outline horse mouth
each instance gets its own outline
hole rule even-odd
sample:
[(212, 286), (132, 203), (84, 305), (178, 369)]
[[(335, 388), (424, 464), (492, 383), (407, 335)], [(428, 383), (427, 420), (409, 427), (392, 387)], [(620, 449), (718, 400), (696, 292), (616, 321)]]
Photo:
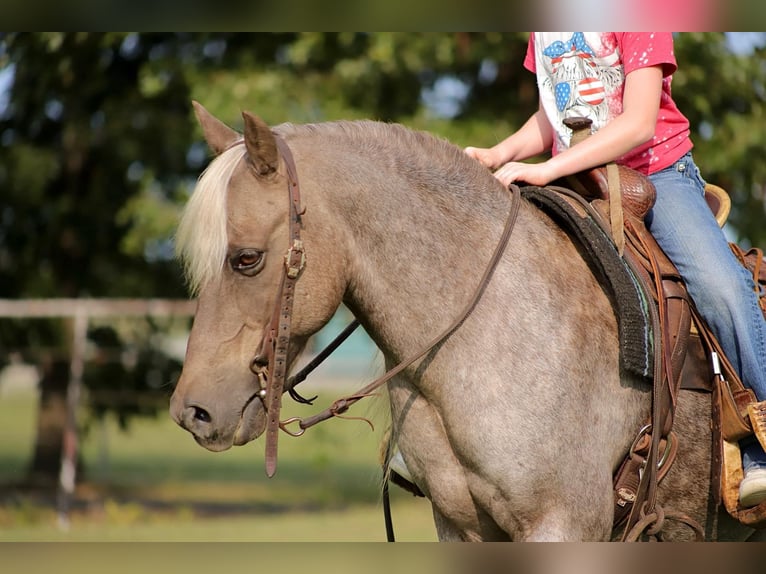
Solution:
[(222, 440), (216, 436), (210, 437), (202, 437), (193, 434), (193, 437), (197, 444), (212, 452), (221, 452), (227, 450), (232, 447), (232, 442)]
[(248, 399), (243, 407), (238, 425), (233, 434), (232, 445), (237, 446), (241, 446), (255, 439), (264, 432), (266, 424), (265, 410), (257, 392)]

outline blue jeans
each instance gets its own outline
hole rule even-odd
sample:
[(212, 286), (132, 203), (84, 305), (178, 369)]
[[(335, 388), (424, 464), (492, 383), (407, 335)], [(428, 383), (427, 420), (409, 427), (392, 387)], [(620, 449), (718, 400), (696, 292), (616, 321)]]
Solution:
[[(657, 202), (646, 218), (647, 227), (679, 271), (699, 312), (716, 336), (724, 352), (744, 384), (753, 390), (758, 400), (766, 400), (766, 321), (760, 309), (753, 278), (731, 252), (726, 237), (704, 199), (704, 182), (691, 154), (687, 153), (671, 166), (648, 177), (657, 189)], [(748, 448), (743, 450), (746, 466), (749, 458)]]

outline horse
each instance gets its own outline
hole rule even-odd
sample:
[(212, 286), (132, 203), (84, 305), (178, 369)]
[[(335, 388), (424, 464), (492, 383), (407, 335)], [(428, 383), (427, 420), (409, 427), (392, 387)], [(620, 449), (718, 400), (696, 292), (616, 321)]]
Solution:
[[(170, 416), (207, 450), (220, 451), (252, 441), (273, 430), (284, 388), (269, 389), (262, 375), (264, 347), (282, 346), (281, 369), (290, 369), (308, 341), (345, 303), (380, 350), (388, 370), (400, 364), (415, 349), (428, 348), (421, 358), (403, 367), (386, 382), (391, 412), (391, 434), (418, 489), (429, 499), (439, 541), (597, 541), (614, 539), (612, 477), (651, 411), (651, 381), (621, 367), (615, 308), (570, 237), (542, 211), (511, 192), (457, 146), (435, 135), (394, 124), (364, 120), (269, 126), (256, 115), (243, 111), (243, 135), (231, 128), (194, 102), (195, 113), (215, 157), (200, 177), (177, 229), (176, 244), (197, 307), (181, 375), (170, 401)], [(680, 444), (677, 460), (658, 488), (658, 502), (698, 520), (710, 540), (744, 540), (754, 532), (712, 505), (710, 394), (681, 390), (674, 425)], [(475, 291), (515, 208), (515, 226), (471, 311), (450, 328)], [(285, 305), (291, 307), (288, 338), (274, 332), (274, 319)], [(694, 535), (685, 525), (666, 525), (664, 540), (687, 540)], [(286, 275), (292, 275), (289, 294), (279, 294)], [(286, 261), (298, 257), (301, 264), (285, 274)], [(447, 328), (448, 333), (428, 349), (429, 340)], [(300, 181), (300, 198), (285, 192)]]

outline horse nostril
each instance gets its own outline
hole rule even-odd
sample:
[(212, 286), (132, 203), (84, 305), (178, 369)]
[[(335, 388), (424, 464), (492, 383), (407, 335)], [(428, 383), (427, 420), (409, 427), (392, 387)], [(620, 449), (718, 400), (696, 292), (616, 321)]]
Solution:
[(194, 406), (193, 409), (193, 418), (201, 422), (206, 423), (211, 422), (211, 417), (209, 413), (204, 409)]

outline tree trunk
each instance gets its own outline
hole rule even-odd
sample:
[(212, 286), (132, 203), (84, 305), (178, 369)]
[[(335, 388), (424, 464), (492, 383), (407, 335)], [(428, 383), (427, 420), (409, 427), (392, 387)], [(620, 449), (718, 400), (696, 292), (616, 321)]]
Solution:
[(70, 376), (70, 366), (67, 360), (58, 358), (45, 361), (43, 365), (40, 389), (36, 438), (33, 457), (27, 476), (27, 483), (32, 486), (56, 489), (61, 466), (63, 439), (67, 418), (67, 387)]

